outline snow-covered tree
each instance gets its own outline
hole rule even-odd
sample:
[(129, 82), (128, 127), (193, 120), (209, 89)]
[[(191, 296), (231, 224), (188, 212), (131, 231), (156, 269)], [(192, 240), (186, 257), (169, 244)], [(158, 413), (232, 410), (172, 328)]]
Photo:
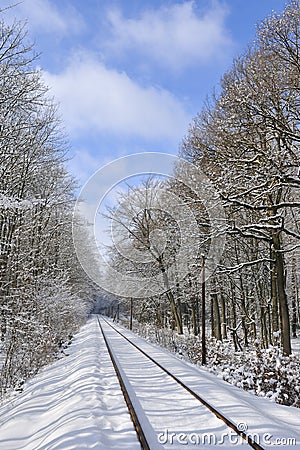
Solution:
[(0, 349), (3, 362), (1, 370), (1, 391), (17, 385), (49, 361), (84, 319), (91, 305), (92, 301), (84, 291), (89, 284), (77, 261), (73, 248), (71, 229), (74, 183), (64, 168), (66, 145), (57, 116), (56, 106), (49, 97), (40, 72), (34, 66), (34, 50), (27, 42), (26, 32), (23, 25), (16, 22), (8, 26), (2, 18), (0, 25), (0, 303)]

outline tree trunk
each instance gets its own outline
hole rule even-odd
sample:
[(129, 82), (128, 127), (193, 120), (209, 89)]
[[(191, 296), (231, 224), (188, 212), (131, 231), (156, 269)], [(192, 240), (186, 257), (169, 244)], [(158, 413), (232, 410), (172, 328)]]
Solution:
[(202, 315), (201, 320), (202, 329), (201, 332), (201, 337), (202, 357), (201, 362), (203, 366), (204, 365), (206, 364), (206, 356), (207, 352), (206, 345), (206, 316), (205, 305), (206, 301), (205, 284), (205, 259), (203, 255), (202, 258), (202, 265), (201, 282), (202, 290), (201, 311)]
[(171, 306), (172, 315), (175, 322), (178, 334), (183, 334), (183, 332), (182, 323), (180, 319), (180, 315), (178, 313), (175, 302), (173, 294), (170, 290), (168, 293), (167, 291), (167, 296)]
[(260, 311), (261, 329), (261, 335), (262, 347), (264, 348), (268, 348), (268, 336), (266, 320), (266, 311), (264, 307), (265, 306), (261, 306)]
[(291, 348), (290, 325), (289, 312), (287, 298), (285, 288), (285, 274), (284, 270), (285, 268), (283, 255), (281, 251), (281, 244), (280, 239), (279, 232), (273, 232), (272, 239), (273, 246), (274, 250), (275, 262), (276, 275), (278, 298), (279, 306), (280, 310), (281, 324), (281, 339), (284, 355), (291, 355)]
[(183, 330), (181, 317), (181, 313), (178, 313), (173, 293), (172, 292), (169, 283), (168, 277), (165, 270), (163, 263), (159, 257), (158, 261), (163, 278), (165, 289), (166, 287), (166, 294), (169, 301), (170, 302), (171, 310), (176, 326), (178, 334), (183, 334)]
[(276, 257), (275, 253), (272, 249), (270, 252), (270, 256), (272, 261), (270, 265), (271, 288), (271, 292), (272, 314), (272, 331), (273, 333), (278, 331), (279, 329), (279, 309), (278, 300), (277, 283), (277, 279), (275, 263)]
[(195, 299), (193, 299), (191, 307), (192, 309), (192, 318), (193, 332), (194, 336), (198, 336), (199, 332), (198, 323), (198, 307), (197, 303)]
[(212, 306), (213, 306), (212, 309), (213, 314), (214, 334), (215, 338), (220, 341), (222, 340), (221, 331), (220, 311), (219, 309), (218, 298), (217, 293), (213, 293), (211, 294)]
[(215, 294), (212, 294), (210, 295), (211, 299), (210, 305), (211, 321), (211, 333), (212, 337), (216, 337), (215, 334), (215, 323), (214, 316), (214, 312), (213, 295)]
[(293, 338), (297, 338), (297, 326), (298, 322), (297, 311), (298, 289), (297, 282), (296, 263), (295, 258), (293, 258), (292, 261), (292, 274), (291, 278), (292, 288), (292, 334)]
[(220, 296), (221, 301), (221, 305), (220, 303), (221, 308), (221, 312), (222, 328), (221, 327), (222, 340), (225, 339), (226, 341), (227, 337), (227, 331), (226, 312), (226, 307), (224, 295), (223, 296), (221, 292), (221, 298)]

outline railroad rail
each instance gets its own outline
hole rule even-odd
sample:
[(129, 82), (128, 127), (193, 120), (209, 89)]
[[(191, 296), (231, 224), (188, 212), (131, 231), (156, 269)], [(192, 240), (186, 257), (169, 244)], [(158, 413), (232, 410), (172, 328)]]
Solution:
[[(244, 439), (249, 446), (256, 450), (264, 450), (253, 438), (244, 431), (238, 428), (236, 424), (210, 404), (206, 400), (183, 383), (181, 380), (148, 354), (119, 330), (103, 317), (100, 318), (131, 345), (169, 376), (192, 396), (198, 400), (203, 405), (219, 419), (223, 422), (238, 435)], [(132, 400), (133, 392), (129, 392), (128, 386), (124, 381), (125, 376), (116, 357), (104, 331), (99, 318), (97, 318), (100, 329), (106, 346), (119, 381), (120, 386), (132, 420), (135, 429), (142, 448), (144, 450), (152, 450), (145, 433), (140, 419)]]

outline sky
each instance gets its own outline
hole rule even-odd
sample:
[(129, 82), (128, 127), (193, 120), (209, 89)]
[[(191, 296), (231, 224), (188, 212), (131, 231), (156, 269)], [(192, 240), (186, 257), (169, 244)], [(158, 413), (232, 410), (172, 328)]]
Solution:
[[(222, 75), (231, 65), (234, 58), (243, 52), (254, 38), (256, 25), (273, 10), (281, 12), (285, 4), (285, 0), (177, 0), (24, 0), (3, 13), (7, 21), (14, 17), (27, 23), (29, 39), (35, 43), (35, 50), (41, 54), (36, 64), (42, 69), (44, 79), (57, 103), (70, 147), (68, 168), (82, 186), (95, 171), (116, 158), (139, 152), (149, 151), (176, 154), (193, 118), (200, 112), (206, 99), (218, 85)], [(13, 0), (0, 0), (1, 8), (11, 5)]]

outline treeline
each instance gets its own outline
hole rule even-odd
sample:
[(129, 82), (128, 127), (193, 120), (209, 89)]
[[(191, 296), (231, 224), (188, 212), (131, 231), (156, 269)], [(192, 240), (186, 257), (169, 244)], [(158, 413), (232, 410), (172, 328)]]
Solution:
[(32, 375), (42, 366), (52, 360), (57, 351), (65, 344), (84, 319), (91, 306), (94, 288), (87, 280), (76, 259), (72, 243), (71, 225), (74, 196), (74, 182), (63, 167), (67, 148), (58, 118), (56, 108), (48, 94), (40, 73), (35, 67), (34, 49), (27, 42), (26, 31), (21, 23), (8, 24), (2, 19), (0, 23), (0, 301), (0, 392), (5, 392), (8, 388), (21, 386), (25, 379)]
[[(212, 335), (219, 340), (232, 340), (236, 350), (242, 350), (255, 341), (265, 348), (271, 345), (280, 345), (287, 356), (291, 353), (291, 335), (296, 336), (299, 325), (299, 318), (300, 176), (300, 108), (299, 98), (300, 80), (300, 3), (292, 0), (281, 15), (273, 14), (260, 24), (255, 40), (245, 53), (235, 60), (230, 70), (223, 76), (220, 86), (194, 120), (182, 145), (180, 156), (194, 165), (209, 178), (218, 195), (211, 199), (211, 206), (191, 188), (191, 181), (196, 175), (190, 174), (183, 162), (174, 171), (175, 181), (146, 180), (143, 187), (131, 187), (127, 194), (122, 193), (118, 206), (108, 212), (108, 216), (125, 231), (119, 241), (125, 250), (120, 252), (120, 245), (111, 249), (111, 264), (125, 275), (134, 275), (142, 281), (148, 278), (152, 284), (155, 277), (162, 286), (162, 294), (147, 296), (137, 288), (137, 295), (116, 299), (110, 298), (111, 305), (120, 302), (132, 308), (136, 319), (163, 327), (174, 327), (181, 334), (184, 326), (197, 336), (201, 330), (201, 259), (209, 261), (209, 246), (223, 235), (225, 247), (221, 258), (206, 284), (206, 315), (210, 322)], [(217, 205), (225, 211), (226, 220), (219, 218), (218, 226), (213, 226), (209, 210)], [(183, 238), (191, 219), (197, 224), (189, 231), (199, 242), (199, 247), (192, 246)], [(184, 278), (177, 268), (185, 260)], [(183, 255), (178, 258), (182, 244), (187, 246)], [(184, 205), (189, 211), (189, 217), (183, 211)], [(198, 185), (204, 182), (199, 174)], [(132, 301), (127, 297), (141, 297)]]

